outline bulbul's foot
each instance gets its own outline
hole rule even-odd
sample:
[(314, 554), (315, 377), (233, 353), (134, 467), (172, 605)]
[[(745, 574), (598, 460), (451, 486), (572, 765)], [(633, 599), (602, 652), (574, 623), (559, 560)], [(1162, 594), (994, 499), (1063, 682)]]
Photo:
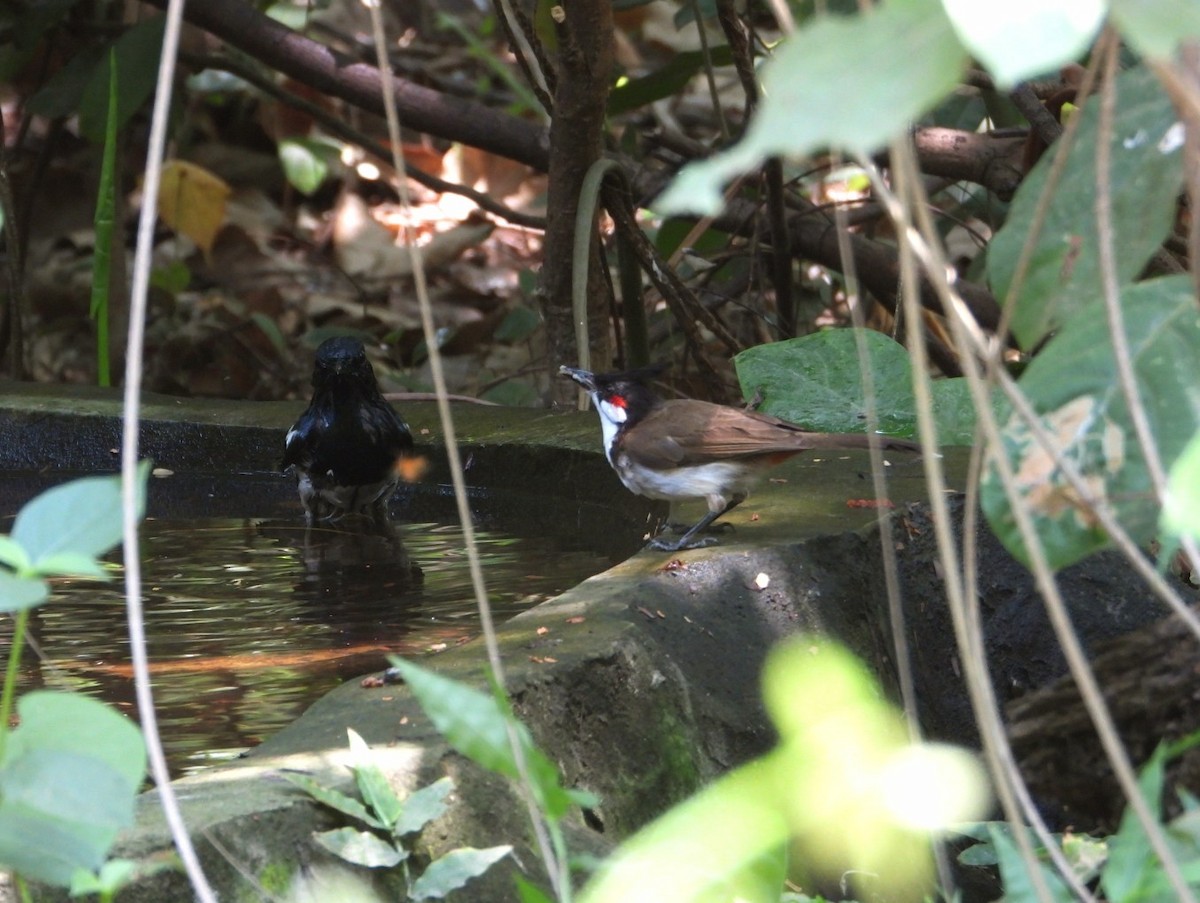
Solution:
[[(722, 533), (733, 532), (737, 529), (733, 523), (726, 521), (721, 521), (704, 527), (702, 532), (709, 533)], [(677, 534), (683, 534), (689, 531), (695, 525), (683, 523), (669, 522), (663, 525), (662, 532), (669, 532)]]

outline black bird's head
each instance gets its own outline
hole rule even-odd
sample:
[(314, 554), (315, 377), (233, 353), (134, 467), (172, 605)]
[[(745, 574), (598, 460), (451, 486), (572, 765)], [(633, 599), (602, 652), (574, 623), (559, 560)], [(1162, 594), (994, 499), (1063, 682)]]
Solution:
[(653, 366), (630, 371), (599, 374), (580, 369), (561, 366), (560, 374), (570, 377), (588, 392), (603, 421), (618, 427), (623, 425), (630, 426), (644, 417), (662, 401), (648, 385), (649, 380), (662, 372), (663, 366)]
[(379, 392), (374, 371), (367, 357), (362, 342), (346, 335), (327, 339), (318, 347), (313, 374), (313, 385), (316, 390), (331, 389), (337, 386), (357, 387), (364, 390)]

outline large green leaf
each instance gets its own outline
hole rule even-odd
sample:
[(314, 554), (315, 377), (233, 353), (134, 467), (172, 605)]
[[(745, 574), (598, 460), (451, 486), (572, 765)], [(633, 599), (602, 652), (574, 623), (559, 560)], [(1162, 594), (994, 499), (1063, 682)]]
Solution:
[(941, 0), (962, 42), (993, 73), (1000, 88), (1008, 88), (1021, 80), (1053, 70), (1075, 59), (1087, 49), (1103, 22), (1106, 4), (1101, 0), (1008, 0), (1004, 3), (975, 0)]
[[(21, 509), (14, 524), (12, 538), (24, 548), (35, 570), (39, 570), (44, 562), (51, 562), (64, 553), (94, 557), (104, 554), (120, 542), (122, 533), (121, 518), (121, 486), (119, 476), (84, 477), (55, 487), (39, 495)], [(146, 480), (149, 470), (148, 462), (144, 462), (139, 468), (138, 517), (144, 513)]]
[(22, 723), (10, 734), (0, 765), (0, 862), (27, 877), (67, 887), (78, 869), (96, 870), (101, 865), (119, 828), (132, 823), (134, 800), (145, 771), (145, 755), (139, 730), (127, 719), (95, 700), (69, 693), (35, 691), (25, 695), (17, 705)]
[[(735, 357), (735, 365), (744, 396), (749, 400), (760, 392), (764, 401), (759, 410), (814, 430), (833, 432), (863, 432), (866, 424), (866, 406), (854, 331), (828, 330), (803, 337), (749, 348)], [(866, 346), (874, 382), (876, 412), (882, 432), (913, 435), (915, 416), (909, 357), (900, 345), (875, 330), (864, 330), (861, 334)]]
[[(111, 45), (118, 68), (118, 80), (117, 126), (122, 128), (150, 97), (156, 84), (166, 16), (147, 17), (127, 30)], [(79, 120), (81, 131), (91, 140), (99, 143), (104, 141), (108, 114), (108, 97), (110, 81), (110, 59), (106, 51), (92, 77), (84, 87), (79, 107)]]
[(1110, 15), (1123, 37), (1143, 56), (1170, 58), (1174, 56), (1182, 41), (1200, 39), (1200, 4), (1175, 0), (1109, 0), (1111, 9)]
[[(1111, 142), (1110, 184), (1116, 268), (1120, 282), (1132, 282), (1171, 230), (1182, 177), (1182, 127), (1172, 105), (1153, 75), (1142, 67), (1123, 74), (1117, 81), (1117, 110)], [(1096, 188), (1095, 152), (1098, 127), (1098, 102), (1087, 102), (1078, 115), (1083, 117), (1061, 180), (1056, 189), (1013, 309), (1012, 330), (1022, 347), (1030, 350), (1079, 310), (1098, 304), (1103, 295), (1100, 278), (1095, 208)], [(1053, 154), (1046, 154), (1016, 193), (1006, 224), (994, 237), (988, 252), (988, 274), (998, 298), (1008, 296), (1021, 249), (1031, 229), (1035, 208), (1044, 192)]]
[[(864, 432), (866, 425), (866, 403), (855, 335), (851, 329), (835, 329), (795, 339), (752, 347), (735, 357), (735, 364), (744, 397), (749, 400), (760, 394), (763, 400), (760, 410), (812, 430), (832, 432)], [(904, 347), (875, 330), (862, 330), (875, 390), (874, 402), (880, 430), (888, 435), (913, 436), (917, 428), (910, 357)], [(941, 445), (969, 444), (973, 441), (974, 413), (963, 379), (939, 380), (934, 385), (935, 411)]]
[[(968, 59), (938, 0), (893, 0), (873, 12), (852, 17), (823, 16), (790, 36), (763, 68), (763, 100), (743, 139), (731, 148), (705, 161), (688, 165), (655, 204), (656, 212), (718, 214), (722, 207), (721, 186), (730, 178), (752, 168), (769, 156), (802, 155), (829, 146), (865, 153), (877, 150), (954, 89)], [(853, 52), (854, 65), (847, 66), (847, 53)]]
[[(590, 880), (579, 897), (580, 903), (623, 903), (630, 900), (669, 900), (675, 903), (715, 903), (728, 900), (777, 901), (786, 871), (782, 852), (788, 837), (788, 825), (779, 803), (779, 782), (783, 777), (773, 759), (753, 762), (730, 772), (675, 807), (627, 839)], [(764, 883), (761, 865), (775, 862), (774, 885), (768, 895), (761, 894)]]
[(536, 746), (526, 727), (506, 713), (494, 697), (399, 658), (390, 657), (392, 664), (399, 669), (405, 681), (436, 728), (456, 750), (486, 768), (511, 778), (519, 778), (516, 761), (509, 742), (508, 723), (512, 724), (523, 751), (529, 777), (539, 804), (550, 819), (560, 818), (571, 805), (571, 798), (562, 788), (556, 767)]
[[(1045, 428), (1063, 448), (1066, 456), (1082, 474), (1093, 496), (1112, 505), (1122, 524), (1138, 542), (1152, 537), (1159, 515), (1146, 465), (1133, 431), (1123, 393), (1117, 381), (1114, 353), (1105, 318), (1087, 310), (1074, 317), (1032, 362), (1019, 381)], [(1140, 394), (1159, 453), (1168, 468), (1200, 427), (1200, 394), (1192, 381), (1179, 375), (1200, 372), (1200, 317), (1188, 276), (1171, 276), (1125, 288), (1121, 298), (1131, 358)], [(1014, 414), (1003, 431), (1003, 451), (1014, 470), (1021, 502), (1030, 512), (1053, 567), (1063, 567), (1106, 545), (1108, 540), (1086, 504), (1028, 430)], [(994, 462), (989, 462), (980, 500), (994, 532), (1016, 556), (1027, 559)]]
[(409, 899), (415, 901), (444, 898), (449, 893), (463, 886), (473, 878), (482, 874), (496, 862), (511, 853), (513, 847), (505, 845), (482, 849), (466, 847), (455, 849), (431, 863), (410, 888)]

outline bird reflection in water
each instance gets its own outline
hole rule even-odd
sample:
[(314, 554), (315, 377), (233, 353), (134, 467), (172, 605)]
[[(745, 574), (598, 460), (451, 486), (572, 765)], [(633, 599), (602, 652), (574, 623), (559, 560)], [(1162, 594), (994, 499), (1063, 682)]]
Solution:
[(336, 629), (344, 646), (368, 645), (382, 641), (396, 642), (397, 636), (412, 630), (424, 600), (424, 572), (411, 558), (403, 540), (403, 530), (387, 520), (364, 516), (346, 516), (333, 523), (327, 522), (304, 528), (302, 542), (298, 542), (294, 524), (263, 524), (263, 535), (275, 533), (282, 546), (292, 549), (299, 562), (292, 591), (307, 603), (299, 617), (293, 612), (292, 622), (319, 623)]

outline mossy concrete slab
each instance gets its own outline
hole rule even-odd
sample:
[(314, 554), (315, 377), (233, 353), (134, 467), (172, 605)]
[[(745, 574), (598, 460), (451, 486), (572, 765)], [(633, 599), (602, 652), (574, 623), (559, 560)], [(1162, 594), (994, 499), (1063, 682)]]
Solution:
[[(862, 657), (889, 686), (895, 677), (875, 511), (858, 504), (872, 495), (865, 452), (791, 461), (728, 519), (734, 526), (717, 547), (674, 554), (644, 552), (500, 626), (500, 640), (515, 707), (570, 784), (594, 791), (601, 801), (593, 811), (572, 815), (567, 828), (573, 850), (601, 852), (711, 777), (768, 749), (774, 739), (759, 698), (759, 672), (768, 648), (781, 637), (806, 630), (839, 639)], [(300, 769), (325, 782), (349, 786), (344, 754), (348, 726), (369, 740), (394, 786), (409, 790), (449, 773), (459, 783), (453, 807), (421, 839), (419, 852), (433, 857), (459, 845), (514, 844), (518, 855), (456, 897), (465, 901), (511, 901), (513, 868), (544, 882), (521, 801), (506, 782), (486, 774), (448, 749), (402, 686), (366, 687), (354, 680), (318, 701), (300, 719), (237, 762), (176, 782), (188, 822), (223, 899), (314, 899), (304, 882), (356, 882), (395, 900), (394, 877), (344, 871), (309, 841), (310, 833), (338, 822), (279, 776), (283, 769)], [(594, 416), (456, 406), (472, 484), (500, 486), (522, 481), (547, 495), (639, 505), (618, 483), (601, 455)], [(907, 456), (891, 455), (888, 473), (908, 630), (924, 712), (935, 735), (968, 741), (972, 732), (925, 507), (920, 463)], [(165, 466), (260, 467), (300, 406), (186, 402), (147, 406)], [(1055, 668), (1053, 639), (1027, 576), (982, 529), (984, 614), (996, 676), (1046, 680)], [(1075, 580), (1072, 614), (1085, 614), (1096, 596), (1129, 601), (1122, 628), (1155, 612), (1125, 566), (1098, 566), (1094, 558)], [(110, 406), (81, 415), (64, 413), (46, 399), (38, 412), (10, 402), (0, 405), (0, 435), (18, 423), (33, 427), (52, 415), (67, 418), (56, 428), (86, 432), (112, 428), (112, 398), (96, 396), (86, 400)], [(154, 793), (141, 799), (137, 828), (123, 837), (116, 854), (142, 857), (170, 847)], [(477, 641), (424, 660), (442, 673), (485, 686), (485, 656)], [(191, 893), (178, 873), (166, 873), (122, 893), (126, 901), (188, 900)], [(432, 407), (410, 404), (403, 409), (433, 457), (439, 454)], [(201, 455), (178, 445), (192, 431), (224, 433), (220, 454)], [(104, 449), (104, 440), (71, 446), (69, 468), (85, 467), (82, 448)], [(951, 469), (960, 474), (965, 455), (954, 455)], [(1019, 645), (1020, 661), (1005, 655)]]
[[(847, 505), (847, 491), (861, 492), (866, 455), (856, 454), (787, 466), (762, 497), (732, 518), (736, 527), (716, 548), (673, 554), (645, 552), (501, 626), (500, 639), (514, 705), (570, 784), (596, 792), (601, 804), (567, 825), (573, 850), (600, 853), (717, 774), (768, 749), (773, 739), (758, 696), (760, 662), (774, 641), (802, 629), (837, 636), (884, 671), (890, 651), (876, 541), (862, 532), (875, 515)], [(244, 761), (175, 783), (208, 867), (231, 899), (253, 887), (247, 878), (291, 860), (297, 875), (329, 860), (301, 842), (308, 832), (331, 826), (330, 817), (277, 775), (284, 768), (298, 768), (327, 783), (347, 784), (346, 730), (351, 727), (382, 753), (381, 763), (396, 787), (410, 790), (448, 773), (460, 786), (453, 809), (423, 834), (421, 850), (434, 857), (458, 845), (515, 844), (519, 855), (454, 899), (481, 901), (514, 899), (510, 872), (518, 861), (535, 880), (544, 881), (520, 800), (505, 782), (485, 773), (449, 750), (403, 686), (367, 687), (351, 681), (322, 699), (293, 724), (251, 752)], [(153, 794), (143, 798), (137, 828), (121, 842), (120, 855), (145, 856), (169, 843)], [(485, 656), (479, 641), (423, 660), (444, 674), (485, 687)], [(179, 875), (159, 875), (151, 884), (126, 892), (129, 900), (184, 899), (188, 890)], [(897, 500), (921, 494), (916, 474), (894, 487)], [(239, 869), (224, 860), (235, 849)]]

